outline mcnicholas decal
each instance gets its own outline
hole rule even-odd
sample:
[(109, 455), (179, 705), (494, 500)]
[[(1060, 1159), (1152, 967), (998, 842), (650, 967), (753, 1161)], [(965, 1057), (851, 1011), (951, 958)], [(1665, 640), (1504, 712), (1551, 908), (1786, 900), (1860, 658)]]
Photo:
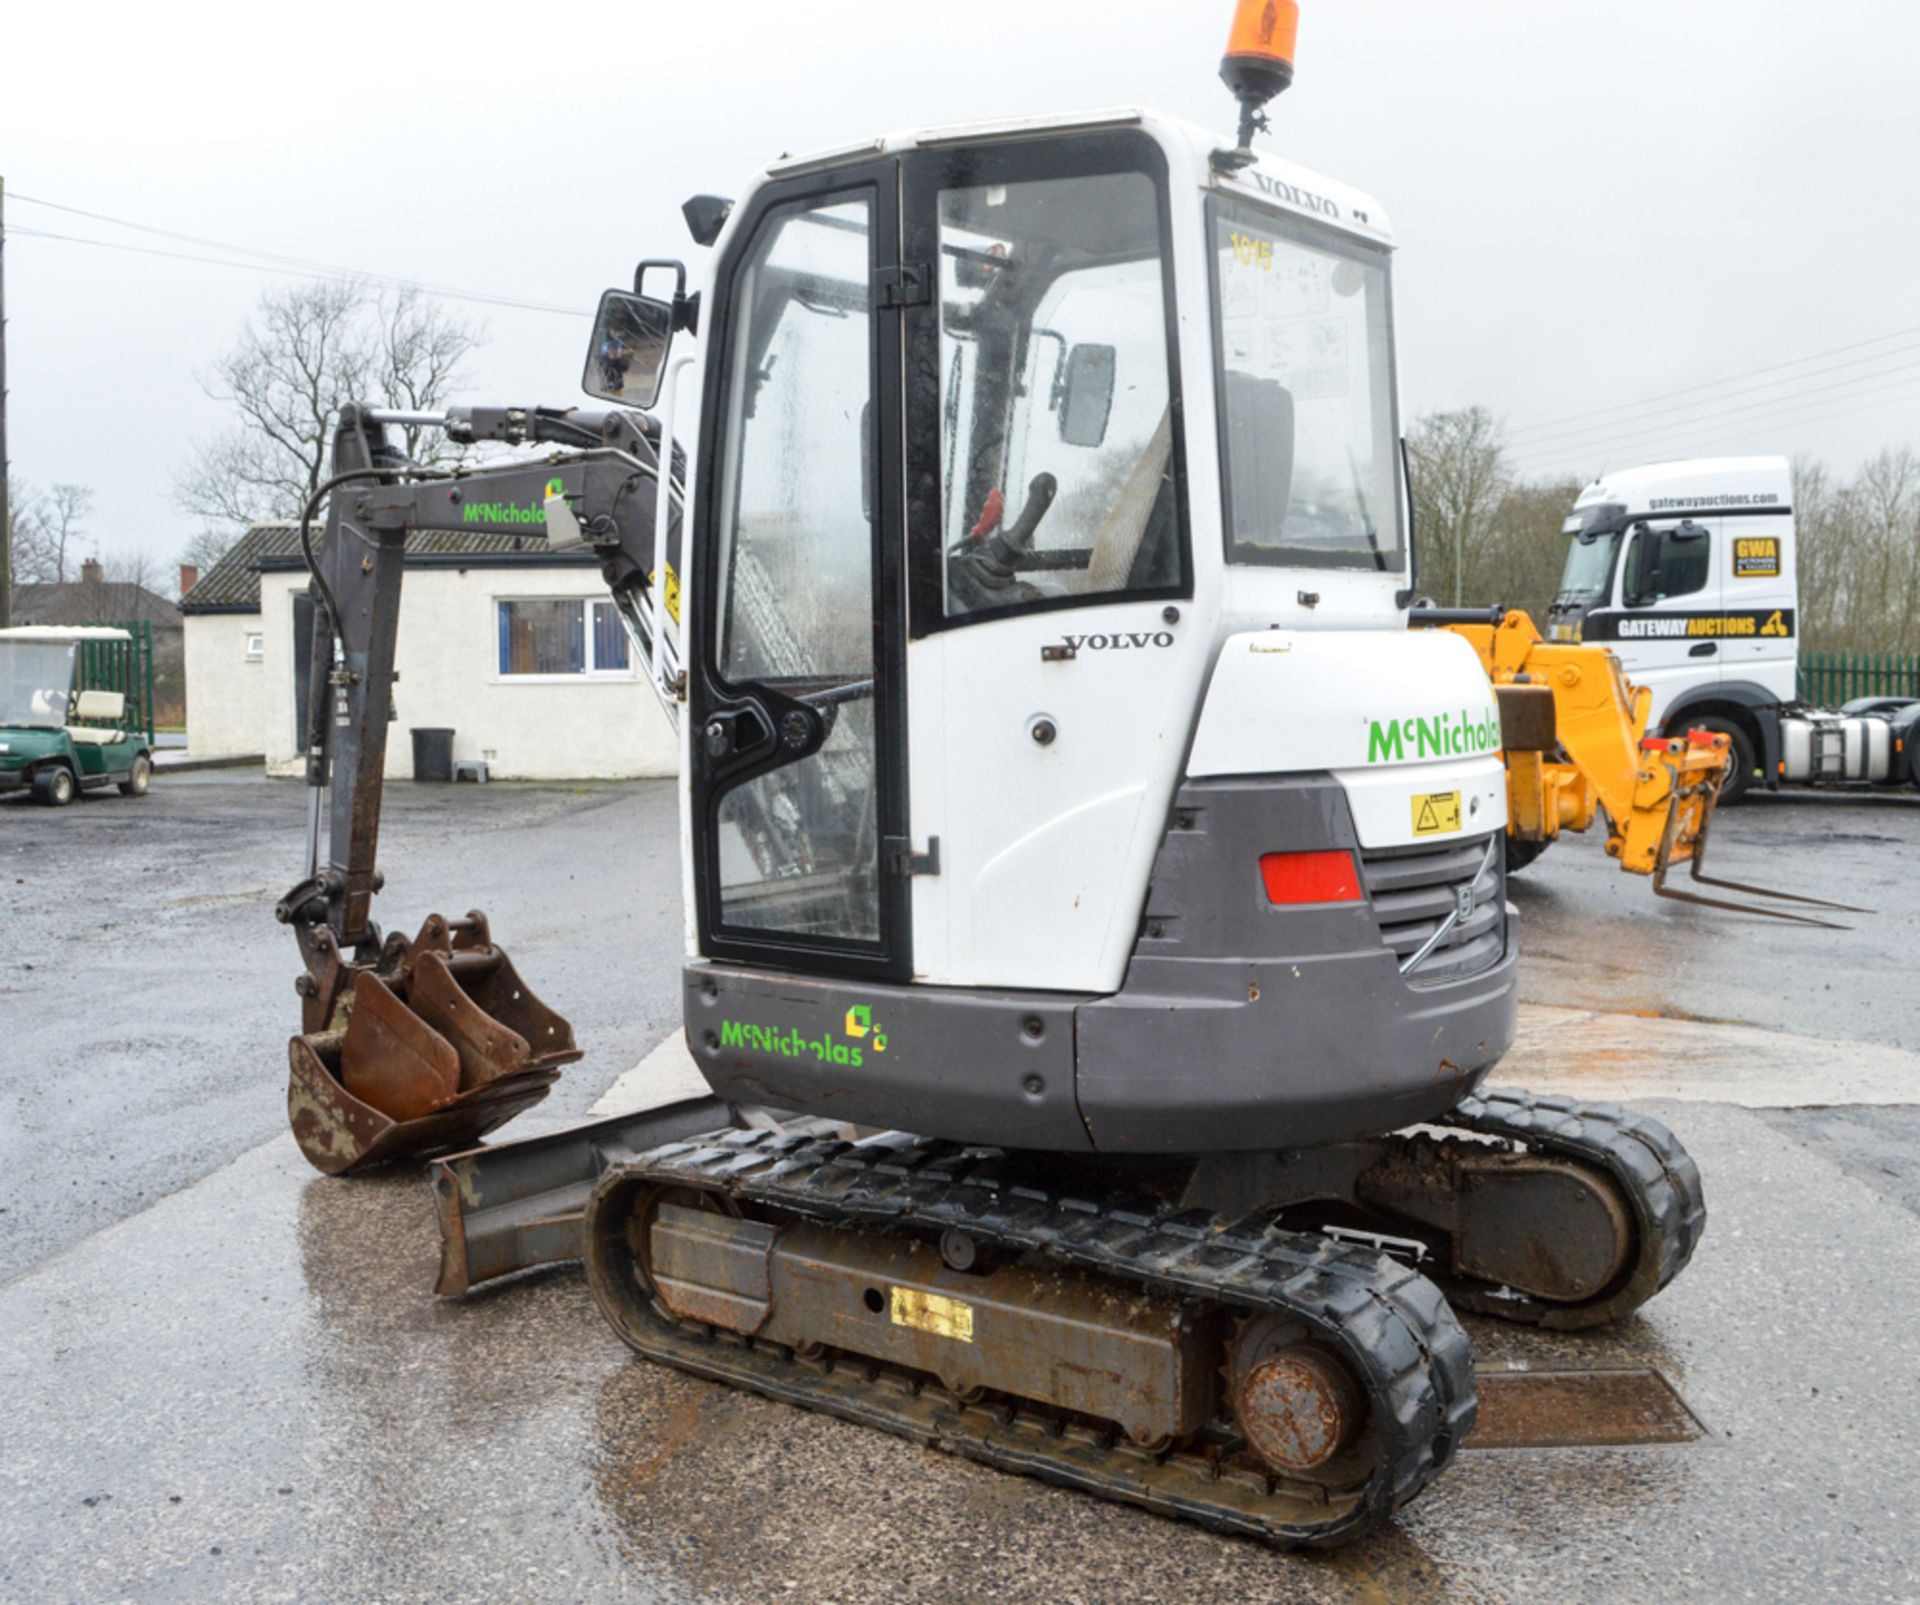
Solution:
[(1368, 764), (1416, 761), (1420, 759), (1482, 755), (1500, 750), (1501, 730), (1497, 712), (1490, 709), (1478, 717), (1464, 709), (1459, 715), (1443, 714), (1429, 718), (1407, 717), (1385, 720), (1369, 720)]

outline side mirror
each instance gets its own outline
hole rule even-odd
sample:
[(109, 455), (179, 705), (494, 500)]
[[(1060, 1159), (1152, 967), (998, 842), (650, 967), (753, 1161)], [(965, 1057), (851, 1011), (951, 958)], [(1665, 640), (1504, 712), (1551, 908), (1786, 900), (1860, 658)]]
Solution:
[(582, 380), (583, 391), (597, 398), (642, 410), (652, 407), (657, 400), (673, 334), (674, 314), (671, 304), (610, 288), (601, 298)]
[(1709, 532), (1705, 527), (1695, 523), (1690, 520), (1686, 520), (1669, 532), (1672, 539), (1679, 541), (1691, 541), (1705, 538)]
[(1115, 387), (1116, 351), (1112, 345), (1080, 344), (1073, 346), (1067, 356), (1063, 395), (1059, 411), (1061, 439), (1070, 445), (1093, 448), (1103, 442), (1108, 429)]

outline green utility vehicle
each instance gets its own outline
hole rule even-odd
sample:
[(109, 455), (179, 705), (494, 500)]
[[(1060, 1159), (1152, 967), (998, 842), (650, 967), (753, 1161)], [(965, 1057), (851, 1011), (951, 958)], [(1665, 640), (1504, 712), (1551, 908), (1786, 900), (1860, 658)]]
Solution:
[(24, 626), (0, 630), (0, 792), (29, 786), (39, 803), (55, 807), (70, 803), (80, 791), (116, 785), (124, 796), (141, 796), (147, 792), (152, 774), (151, 659), (130, 631), (111, 627)]

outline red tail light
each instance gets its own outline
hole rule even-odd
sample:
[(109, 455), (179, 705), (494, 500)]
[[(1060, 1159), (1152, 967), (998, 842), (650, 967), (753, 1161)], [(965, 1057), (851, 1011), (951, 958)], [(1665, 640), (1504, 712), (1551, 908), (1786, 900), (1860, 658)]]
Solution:
[(1260, 860), (1261, 875), (1269, 901), (1277, 905), (1354, 902), (1364, 898), (1354, 857), (1347, 849), (1265, 854)]

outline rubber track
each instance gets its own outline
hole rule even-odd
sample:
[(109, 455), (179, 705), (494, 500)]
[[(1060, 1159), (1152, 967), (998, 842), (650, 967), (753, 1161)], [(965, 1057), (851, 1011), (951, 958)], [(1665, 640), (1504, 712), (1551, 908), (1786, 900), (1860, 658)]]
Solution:
[(1704, 1232), (1707, 1216), (1699, 1168), (1673, 1133), (1659, 1120), (1613, 1105), (1498, 1088), (1464, 1100), (1440, 1125), (1523, 1142), (1532, 1149), (1587, 1162), (1600, 1168), (1624, 1191), (1639, 1232), (1638, 1253), (1623, 1280), (1591, 1302), (1570, 1305), (1489, 1290), (1486, 1285), (1441, 1278), (1451, 1302), (1480, 1313), (1554, 1330), (1581, 1330), (1623, 1319), (1671, 1283), (1688, 1262)]
[(802, 1359), (772, 1345), (667, 1322), (651, 1309), (614, 1311), (632, 1301), (588, 1258), (595, 1294), (630, 1345), (655, 1359), (999, 1466), (1286, 1547), (1328, 1547), (1352, 1541), (1384, 1524), (1445, 1466), (1471, 1430), (1477, 1413), (1470, 1345), (1437, 1286), (1416, 1271), (1368, 1250), (1274, 1227), (1271, 1212), (1232, 1223), (1140, 1195), (1054, 1188), (994, 1153), (895, 1133), (855, 1143), (762, 1132), (731, 1132), (659, 1148), (605, 1176), (589, 1209), (589, 1238), (603, 1209), (616, 1213), (599, 1231), (618, 1233), (639, 1189), (661, 1184), (694, 1186), (819, 1222), (925, 1235), (956, 1228), (981, 1241), (1242, 1313), (1275, 1312), (1300, 1322), (1345, 1357), (1367, 1388), (1376, 1457), (1373, 1475), (1351, 1495), (1270, 1478), (1250, 1455), (1182, 1448), (1155, 1455), (1028, 1404), (965, 1405), (936, 1387), (866, 1361)]

